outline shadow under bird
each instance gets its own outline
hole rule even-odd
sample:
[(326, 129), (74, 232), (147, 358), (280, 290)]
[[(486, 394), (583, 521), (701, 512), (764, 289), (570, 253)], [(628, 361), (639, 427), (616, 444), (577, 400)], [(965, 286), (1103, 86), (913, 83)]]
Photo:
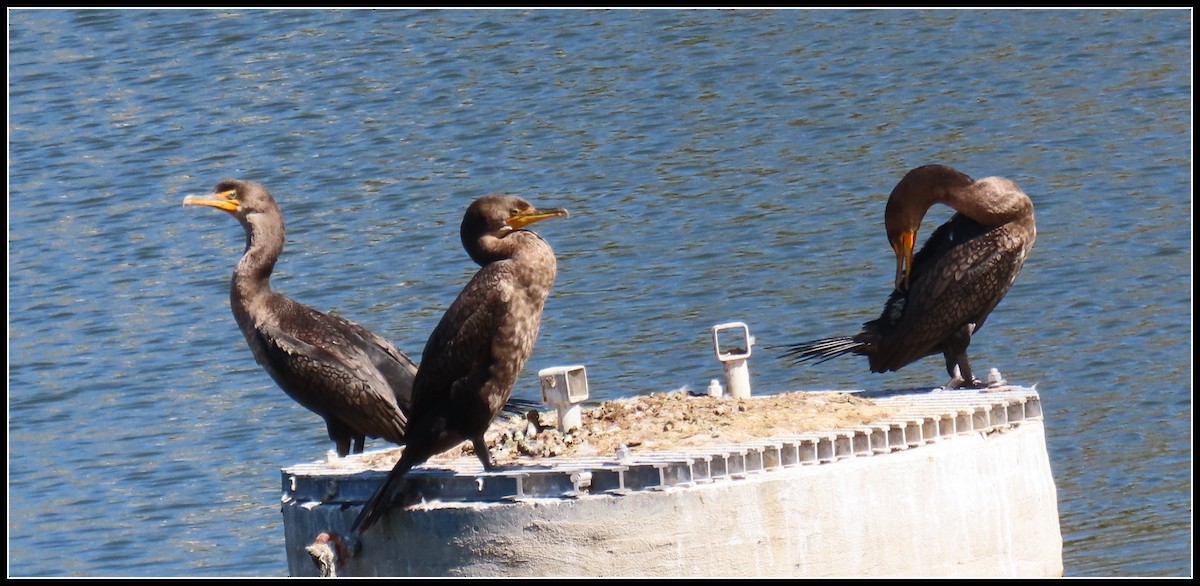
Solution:
[[(927, 165), (910, 170), (891, 192), (885, 211), (886, 234), (896, 256), (895, 286), (879, 318), (865, 323), (858, 335), (826, 338), (791, 345), (784, 355), (798, 363), (813, 360), (820, 362), (849, 353), (867, 356), (871, 372), (896, 371), (920, 358), (942, 353), (950, 379), (947, 388), (963, 386), (981, 388), (988, 385), (974, 376), (966, 353), (971, 340), (1012, 285), (1034, 243), (1036, 232), (1032, 200), (1013, 182), (996, 176), (976, 180), (945, 165)], [(918, 253), (913, 254), (917, 232), (928, 209), (939, 202), (958, 212), (934, 231)]]
[(313, 309), (271, 289), (269, 278), (283, 248), (285, 237), (283, 215), (278, 204), (263, 185), (249, 181), (228, 180), (219, 183), (210, 195), (185, 197), (184, 205), (210, 206), (228, 212), (240, 221), (246, 233), (246, 248), (234, 271), (230, 294), (232, 312), (256, 360), (291, 398), (325, 419), (329, 437), (335, 442), (338, 456), (362, 452), (365, 437), (381, 438), (394, 443), (403, 443), (417, 365), (386, 340), (354, 322)]
[(566, 209), (538, 210), (525, 200), (516, 196), (490, 195), (475, 200), (466, 210), (460, 229), (461, 242), (472, 260), (481, 266), (442, 317), (428, 339), (414, 384), (406, 448), (382, 485), (371, 496), (354, 523), (353, 532), (357, 535), (371, 527), (386, 512), (399, 492), (407, 473), (433, 456), (469, 440), (485, 469), (496, 469), (483, 437), (486, 431), (511, 394), (516, 379), (532, 352), (539, 330), (544, 303), (556, 277), (556, 261), (552, 248), (540, 235), (523, 227), (544, 219), (568, 216)]

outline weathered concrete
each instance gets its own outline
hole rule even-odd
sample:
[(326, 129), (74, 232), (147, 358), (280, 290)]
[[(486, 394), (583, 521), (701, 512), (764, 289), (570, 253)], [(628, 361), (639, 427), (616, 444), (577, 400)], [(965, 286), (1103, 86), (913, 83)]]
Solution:
[[(1034, 417), (964, 430), (960, 421), (957, 433), (931, 433), (917, 446), (811, 465), (784, 467), (661, 489), (578, 494), (576, 498), (520, 498), (498, 502), (436, 502), (393, 512), (363, 536), (358, 550), (340, 561), (338, 575), (454, 576), (1062, 576), (1062, 546), (1056, 498), (1039, 406)], [(343, 476), (341, 489), (331, 481), (329, 498), (306, 500), (285, 496), (283, 507), (290, 574), (300, 576), (318, 576), (318, 569), (305, 549), (321, 532), (347, 533), (363, 499)], [(379, 482), (377, 474), (363, 488), (366, 494)]]

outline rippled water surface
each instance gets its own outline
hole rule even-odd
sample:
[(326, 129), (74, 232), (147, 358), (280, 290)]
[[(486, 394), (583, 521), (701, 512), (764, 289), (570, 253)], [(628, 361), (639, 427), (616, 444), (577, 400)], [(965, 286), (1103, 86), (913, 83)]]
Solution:
[[(467, 202), (499, 190), (572, 211), (570, 218), (537, 225), (559, 254), (559, 276), (546, 309), (541, 338), (515, 394), (537, 398), (536, 369), (586, 363), (595, 399), (705, 385), (721, 371), (711, 354), (710, 326), (745, 320), (760, 344), (750, 363), (755, 391), (930, 386), (945, 382), (940, 357), (880, 376), (853, 358), (793, 368), (764, 346), (856, 331), (883, 306), (894, 265), (881, 224), (887, 194), (907, 169), (931, 162), (1016, 180), (1036, 201), (1039, 238), (1021, 276), (972, 345), (972, 361), (1042, 392), (1069, 576), (1182, 576), (1192, 574), (1191, 391), (1191, 11), (501, 11), (17, 10), (9, 12), (9, 574), (17, 576), (276, 576), (286, 574), (278, 469), (321, 457), (330, 446), (320, 419), (287, 399), (254, 362), (228, 310), (228, 278), (244, 243), (241, 227), (224, 213), (179, 205), (185, 194), (206, 192), (223, 177), (261, 180), (275, 193), (287, 217), (288, 242), (272, 283), (290, 296), (365, 324), (413, 355), (473, 270), (456, 233)], [(951, 214), (940, 206), (928, 215), (926, 228)]]

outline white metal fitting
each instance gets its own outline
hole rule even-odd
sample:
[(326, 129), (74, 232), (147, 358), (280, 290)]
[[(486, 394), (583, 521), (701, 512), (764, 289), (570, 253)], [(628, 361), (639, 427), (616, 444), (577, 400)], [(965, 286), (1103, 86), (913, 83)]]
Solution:
[[(724, 367), (728, 395), (735, 398), (748, 398), (750, 394), (749, 373), (747, 361), (752, 352), (751, 348), (756, 341), (750, 333), (748, 326), (742, 322), (730, 322), (712, 326), (712, 333), (715, 355)], [(734, 330), (741, 330), (740, 346), (736, 344), (723, 350), (721, 343), (721, 332)]]
[(580, 427), (582, 423), (581, 410), (581, 403), (590, 396), (585, 367), (580, 365), (545, 368), (538, 372), (544, 402), (558, 408), (558, 430), (564, 434), (571, 429)]
[(712, 379), (709, 384), (707, 391), (707, 396), (718, 397), (723, 396), (724, 392), (722, 387), (720, 383), (717, 379)]

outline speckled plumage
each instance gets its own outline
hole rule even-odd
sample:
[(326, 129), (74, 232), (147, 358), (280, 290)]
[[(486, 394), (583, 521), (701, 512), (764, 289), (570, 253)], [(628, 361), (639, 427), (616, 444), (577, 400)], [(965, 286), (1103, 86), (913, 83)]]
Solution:
[[(970, 342), (1011, 286), (1022, 267), (1036, 237), (1032, 201), (1015, 184), (1003, 178), (991, 177), (975, 181), (951, 168), (933, 164), (910, 171), (891, 194), (885, 216), (889, 237), (898, 256), (897, 282), (879, 318), (866, 323), (858, 335), (820, 339), (792, 345), (786, 354), (799, 362), (810, 360), (822, 361), (849, 353), (866, 355), (872, 372), (895, 371), (925, 356), (943, 354), (952, 385), (958, 381), (969, 386), (984, 386), (974, 375), (966, 352)], [(935, 203), (945, 203), (959, 212), (935, 231), (908, 264), (903, 258), (900, 234), (909, 231), (912, 239), (927, 209)]]
[[(539, 331), (543, 306), (556, 277), (556, 261), (550, 245), (536, 233), (516, 228), (533, 221), (566, 214), (565, 209), (538, 213), (527, 201), (513, 196), (489, 195), (477, 200), (467, 209), (460, 231), (464, 248), (481, 267), (448, 309), (428, 339), (414, 383), (412, 409), (406, 449), (388, 477), (368, 501), (353, 526), (356, 534), (369, 528), (387, 509), (407, 472), (435, 455), (469, 439), (485, 468), (495, 467), (483, 439), (488, 427), (510, 397), (514, 383), (531, 354)], [(514, 218), (527, 218), (514, 226)]]
[(379, 437), (395, 443), (403, 443), (417, 365), (387, 341), (362, 326), (341, 317), (325, 314), (271, 289), (269, 279), (285, 240), (282, 211), (265, 187), (255, 182), (230, 180), (221, 182), (208, 197), (189, 196), (184, 204), (216, 207), (235, 215), (246, 231), (246, 249), (233, 274), (230, 297), (232, 312), (256, 360), (292, 399), (324, 418), (330, 439), (334, 441), (339, 456), (362, 451), (365, 437)]

